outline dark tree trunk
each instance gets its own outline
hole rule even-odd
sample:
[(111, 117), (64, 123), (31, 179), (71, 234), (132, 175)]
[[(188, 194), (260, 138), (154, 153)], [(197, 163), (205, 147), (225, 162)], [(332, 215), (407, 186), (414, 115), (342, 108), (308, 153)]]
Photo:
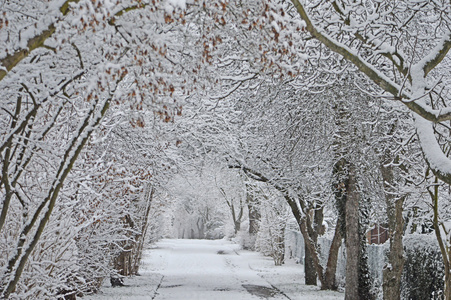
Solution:
[[(306, 274), (314, 269), (315, 275), (322, 274), (319, 276), (315, 276), (315, 281), (318, 277), (320, 279), (322, 286), (324, 283), (324, 274), (329, 274), (327, 278), (335, 277), (335, 273), (338, 254), (341, 242), (341, 238), (338, 232), (338, 241), (331, 246), (329, 253), (332, 257), (330, 261), (326, 267), (335, 268), (335, 270), (329, 270), (324, 271), (324, 269), (320, 262), (319, 257), (317, 246), (317, 234), (313, 234), (313, 229), (311, 225), (311, 221), (308, 221), (310, 217), (307, 213), (305, 217), (303, 217), (303, 213), (300, 209), (299, 205), (296, 204), (295, 200), (286, 195), (284, 195), (291, 209), (293, 214), (299, 225), (300, 230), (304, 239), (304, 243), (307, 254), (307, 250), (311, 258), (311, 264), (307, 262), (309, 264), (307, 268), (305, 265), (305, 273), (306, 285), (307, 283), (307, 275), (310, 279), (314, 277)], [(336, 231), (338, 230), (336, 227)], [(326, 287), (327, 285), (323, 285)]]
[(241, 222), (239, 221), (235, 221), (234, 224), (234, 229), (236, 235), (240, 230), (241, 228)]
[[(318, 274), (314, 265), (312, 258), (312, 254), (307, 246), (305, 245), (304, 271), (305, 273), (305, 285), (317, 285), (317, 280)], [(313, 213), (313, 224), (309, 224), (311, 222), (307, 222), (310, 226), (314, 230), (311, 230), (310, 235), (311, 239), (317, 244), (318, 236), (324, 232), (322, 224), (323, 222), (323, 210), (321, 206), (317, 205), (310, 213), (311, 216)], [(323, 276), (320, 273), (319, 276)]]
[[(391, 187), (395, 186), (392, 166), (387, 164), (390, 162), (386, 159), (381, 166), (381, 172), (384, 183), (385, 196), (389, 230), (390, 249), (388, 255), (388, 264), (383, 267), (383, 294), (384, 299), (401, 300), (401, 277), (404, 265), (403, 246), (403, 230), (404, 222), (402, 214), (403, 210), (404, 197), (399, 197), (391, 191)], [(385, 158), (388, 158), (387, 153)]]
[(348, 184), (346, 187), (346, 193), (347, 197), (345, 206), (346, 210), (346, 215), (345, 219), (346, 227), (346, 255), (347, 259), (346, 268), (346, 281), (345, 300), (359, 300), (359, 257), (360, 249), (359, 223), (359, 204), (360, 196), (357, 187), (355, 168), (352, 164), (348, 164)]
[(309, 248), (305, 242), (305, 248), (304, 267), (305, 277), (305, 284), (308, 285), (317, 285), (317, 274), (312, 258)]

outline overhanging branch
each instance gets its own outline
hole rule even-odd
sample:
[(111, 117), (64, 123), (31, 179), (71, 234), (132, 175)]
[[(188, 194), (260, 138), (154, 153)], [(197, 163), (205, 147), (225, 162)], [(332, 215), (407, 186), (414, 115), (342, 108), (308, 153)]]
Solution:
[[(371, 65), (351, 49), (345, 45), (335, 40), (326, 34), (319, 31), (310, 19), (302, 4), (297, 0), (291, 0), (301, 18), (305, 21), (307, 30), (312, 36), (336, 53), (342, 56), (348, 61), (352, 63), (364, 74), (372, 81), (385, 91), (392, 95), (394, 99), (400, 101), (412, 111), (429, 121), (436, 123), (451, 120), (451, 110), (436, 110), (420, 104), (413, 100), (411, 95), (403, 92), (400, 86), (393, 82), (383, 74), (377, 70)], [(437, 65), (446, 55), (451, 47), (451, 33), (443, 39), (441, 50), (435, 50), (436, 55), (431, 57), (426, 57), (427, 61), (424, 66), (425, 75)]]
[[(33, 37), (28, 40), (26, 48), (18, 50), (13, 53), (8, 55), (0, 60), (0, 82), (6, 75), (10, 71), (25, 58), (34, 50), (38, 48), (43, 46), (45, 41), (55, 33), (56, 29), (55, 24), (50, 24), (46, 30), (44, 30), (39, 34)], [(66, 0), (59, 9), (63, 16), (67, 15), (69, 11), (69, 4), (72, 2), (79, 2), (79, 0)]]

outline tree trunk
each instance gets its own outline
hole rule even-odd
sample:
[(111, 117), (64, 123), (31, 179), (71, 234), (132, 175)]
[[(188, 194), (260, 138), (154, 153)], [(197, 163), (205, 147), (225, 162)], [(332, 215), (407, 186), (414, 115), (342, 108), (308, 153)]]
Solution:
[(274, 262), (276, 266), (280, 266), (284, 263), (285, 255), (285, 238), (284, 240), (285, 227), (281, 228), (277, 228), (275, 231), (275, 234), (272, 238), (273, 248), (273, 256)]
[[(305, 276), (305, 285), (317, 285), (317, 279), (318, 275), (312, 258), (312, 254), (309, 249), (305, 244), (304, 248), (305, 248), (304, 266)], [(317, 244), (319, 234), (322, 234), (323, 212), (322, 208), (320, 206), (316, 206), (313, 210), (313, 224), (311, 224), (312, 229), (313, 229), (310, 235), (315, 244)], [(319, 276), (323, 276), (320, 273)], [(306, 223), (309, 224), (309, 222)]]
[(259, 229), (260, 214), (258, 208), (254, 205), (249, 204), (248, 206), (249, 212), (249, 235), (254, 236), (258, 233)]
[(205, 238), (205, 219), (203, 217), (199, 217), (196, 224), (197, 226), (198, 233), (198, 237), (196, 238), (203, 239)]
[(240, 230), (241, 228), (241, 223), (238, 219), (238, 221), (235, 221), (234, 224), (234, 231), (236, 235)]
[[(311, 218), (305, 204), (302, 199), (302, 195), (299, 195), (299, 199), (294, 198), (287, 193), (286, 189), (275, 184), (272, 184), (274, 188), (280, 191), (284, 196), (298, 224), (304, 240), (305, 246), (311, 257), (312, 267), (307, 269), (309, 270), (315, 269), (316, 274), (320, 274), (319, 279), (323, 285), (324, 275), (324, 269), (320, 262), (319, 255), (317, 248), (317, 242), (313, 239), (318, 235), (314, 231), (320, 228), (317, 226), (312, 226)], [(263, 175), (248, 168), (241, 166), (238, 167), (245, 172), (252, 175), (252, 178), (259, 181), (268, 183), (271, 181)], [(338, 252), (339, 246), (335, 247), (331, 247), (330, 253), (334, 256)], [(328, 267), (334, 265), (332, 258), (331, 264), (328, 263)], [(333, 274), (328, 276), (335, 276), (335, 271), (329, 271)]]
[[(304, 218), (300, 207), (296, 204), (295, 200), (286, 195), (284, 195), (289, 205), (294, 216), (297, 221), (301, 232), (304, 239), (304, 243), (306, 251), (310, 255), (312, 264), (305, 268), (306, 280), (307, 285), (307, 273), (313, 269), (315, 272), (315, 274), (322, 274), (318, 277), (319, 276), (314, 277), (319, 279), (322, 285), (326, 286), (323, 281), (325, 277), (323, 274), (329, 273), (328, 278), (335, 277), (335, 270), (326, 270), (324, 273), (324, 269), (321, 264), (319, 258), (319, 254), (317, 250), (317, 241), (314, 241), (313, 239), (315, 235), (307, 228), (311, 222), (306, 222), (306, 218), (309, 218), (308, 213)], [(334, 256), (338, 257), (339, 246), (341, 243), (341, 235), (338, 233), (334, 233), (339, 235), (338, 241), (332, 245), (329, 254), (333, 256), (330, 262), (326, 267), (328, 268), (330, 267), (334, 268)], [(335, 259), (335, 269), (336, 267), (336, 257)], [(335, 231), (339, 230), (337, 227)]]
[(309, 248), (306, 243), (303, 244), (305, 244), (304, 249), (305, 247), (304, 267), (305, 277), (305, 284), (308, 285), (317, 285), (317, 273), (313, 262), (312, 255), (310, 252)]
[[(0, 296), (5, 299), (9, 298), (10, 294), (15, 290), (29, 257), (36, 246), (49, 220), (58, 198), (59, 193), (63, 186), (64, 182), (75, 163), (78, 157), (94, 130), (98, 125), (109, 108), (109, 103), (112, 98), (113, 93), (110, 98), (105, 101), (96, 115), (96, 109), (99, 102), (94, 103), (91, 109), (82, 122), (75, 137), (72, 142), (66, 149), (65, 154), (60, 163), (59, 168), (55, 176), (51, 187), (35, 212), (32, 219), (22, 230), (16, 249), (16, 253), (8, 262), (4, 275), (7, 281), (0, 283)], [(36, 223), (36, 229), (33, 235), (31, 232)], [(39, 219), (40, 215), (43, 210), (43, 216)], [(28, 244), (24, 247), (26, 241)]]
[(388, 256), (388, 265), (384, 266), (383, 271), (383, 291), (384, 299), (390, 299), (397, 300), (401, 299), (401, 277), (404, 265), (403, 246), (402, 237), (403, 239), (403, 228), (402, 207), (404, 198), (399, 198), (390, 210), (393, 210), (388, 215), (389, 219), (390, 250)]
[(249, 250), (254, 250), (255, 248), (255, 242), (257, 234), (259, 230), (259, 224), (261, 217), (261, 215), (259, 209), (258, 202), (249, 190), (249, 185), (247, 188), (247, 198), (246, 196), (248, 208), (249, 226), (249, 231), (248, 229), (249, 237), (249, 241), (248, 245), (246, 245)]
[(444, 299), (447, 300), (451, 300), (451, 278), (449, 270), (449, 268), (445, 268), (445, 275), (444, 282), (445, 280), (444, 294)]
[(388, 255), (388, 264), (384, 266), (383, 271), (383, 285), (382, 283), (384, 299), (400, 300), (401, 296), (401, 277), (404, 265), (403, 246), (403, 228), (404, 222), (402, 214), (403, 210), (404, 197), (396, 199), (397, 195), (391, 189), (391, 187), (395, 186), (393, 170), (393, 166), (389, 165), (390, 161), (390, 153), (387, 152), (383, 155), (385, 156), (381, 165), (381, 172), (385, 194), (385, 196), (389, 230), (390, 249)]
[(345, 205), (346, 211), (346, 215), (345, 219), (346, 223), (346, 255), (347, 259), (346, 268), (346, 281), (345, 300), (359, 300), (359, 255), (360, 251), (359, 220), (359, 204), (360, 196), (357, 187), (355, 168), (352, 164), (348, 164), (348, 184), (346, 187), (347, 200)]
[(432, 192), (429, 188), (428, 191), (432, 201), (434, 215), (433, 220), (434, 231), (438, 242), (442, 257), (444, 266), (444, 274), (445, 272), (444, 281), (444, 300), (451, 300), (451, 275), (450, 277), (451, 265), (450, 258), (451, 250), (448, 244), (447, 238), (446, 236), (444, 241), (440, 228), (439, 213), (438, 201), (439, 197), (438, 193), (439, 193), (438, 179), (436, 176)]
[(329, 252), (329, 255), (326, 270), (323, 278), (321, 289), (324, 290), (337, 290), (338, 286), (336, 280), (336, 269), (337, 267), (339, 250), (341, 246), (342, 242), (342, 236), (339, 229), (339, 225), (343, 221), (338, 218), (337, 221), (337, 225)]
[[(311, 235), (308, 233), (307, 226), (305, 219), (301, 218), (300, 219), (299, 224), (300, 230), (303, 236), (304, 240), (304, 244), (306, 248), (310, 252), (312, 261), (313, 268), (315, 269), (316, 274), (323, 274), (324, 270), (320, 262), (319, 258), (319, 254), (317, 250), (317, 243), (313, 241)], [(322, 277), (320, 277), (320, 280), (322, 280)]]

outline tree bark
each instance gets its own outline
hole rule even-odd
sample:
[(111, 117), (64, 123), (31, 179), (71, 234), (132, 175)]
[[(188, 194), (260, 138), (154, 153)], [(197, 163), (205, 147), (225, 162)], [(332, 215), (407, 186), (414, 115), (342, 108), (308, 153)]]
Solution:
[(442, 256), (444, 267), (444, 274), (445, 272), (444, 281), (444, 300), (451, 300), (451, 264), (450, 260), (451, 250), (448, 245), (447, 241), (443, 239), (440, 229), (439, 213), (438, 208), (438, 198), (439, 198), (438, 194), (439, 192), (438, 179), (436, 176), (434, 184), (435, 182), (432, 192), (429, 188), (428, 191), (432, 201), (434, 215), (433, 220), (434, 231), (437, 239)]
[[(399, 198), (396, 202), (392, 215), (394, 215), (395, 224), (389, 225), (390, 249), (388, 256), (388, 265), (384, 266), (383, 273), (383, 291), (384, 299), (390, 299), (397, 300), (401, 299), (401, 277), (404, 265), (403, 246), (402, 237), (403, 239), (403, 228), (402, 207), (404, 198)], [(389, 224), (391, 217), (389, 214)]]
[(397, 300), (401, 299), (401, 277), (404, 265), (403, 246), (403, 229), (404, 221), (402, 215), (403, 209), (404, 197), (396, 198), (396, 194), (391, 191), (391, 187), (395, 185), (394, 181), (393, 168), (392, 166), (387, 164), (389, 159), (388, 155), (386, 153), (384, 161), (381, 166), (381, 172), (384, 183), (385, 196), (389, 230), (390, 249), (388, 255), (388, 264), (383, 269), (383, 285), (382, 283), (384, 299)]
[(451, 300), (451, 277), (449, 271), (450, 270), (448, 270), (445, 275), (445, 279), (444, 277), (445, 283), (445, 292), (444, 299), (447, 300)]
[[(317, 274), (312, 257), (312, 254), (307, 246), (305, 244), (304, 270), (305, 268), (305, 285), (317, 285), (317, 279), (318, 275), (323, 277), (323, 274)], [(310, 233), (311, 238), (317, 245), (319, 234), (322, 234), (323, 212), (322, 208), (320, 206), (316, 206), (311, 213), (313, 214), (313, 224), (311, 224), (311, 228), (313, 229)], [(309, 222), (306, 223), (309, 224)]]
[(248, 208), (249, 226), (249, 231), (248, 229), (249, 237), (249, 243), (245, 246), (250, 250), (254, 250), (255, 248), (255, 242), (257, 234), (259, 230), (259, 221), (260, 223), (261, 216), (259, 208), (258, 200), (256, 200), (254, 195), (253, 195), (249, 189), (251, 188), (248, 184), (247, 187), (247, 194), (246, 199)]
[(326, 270), (323, 278), (321, 289), (324, 290), (337, 290), (338, 286), (336, 280), (336, 269), (337, 267), (339, 250), (341, 246), (342, 242), (342, 237), (341, 233), (339, 229), (339, 225), (342, 221), (339, 217), (337, 220), (337, 225), (329, 252), (329, 255)]
[(357, 187), (357, 183), (355, 171), (355, 166), (348, 164), (348, 184), (346, 187), (347, 200), (345, 205), (346, 209), (346, 255), (347, 259), (346, 268), (346, 281), (345, 300), (359, 300), (359, 254), (360, 250), (359, 222), (359, 204), (360, 196)]
[[(248, 211), (249, 213), (249, 236), (253, 237), (257, 235), (259, 229), (259, 225), (260, 219), (261, 218), (260, 211), (258, 206), (258, 202), (249, 190), (248, 190), (246, 198)], [(248, 189), (251, 188), (248, 185)]]
[(314, 263), (312, 258), (312, 254), (310, 252), (309, 248), (306, 243), (303, 244), (305, 244), (304, 249), (305, 247), (304, 265), (305, 279), (305, 284), (308, 285), (317, 285), (317, 273), (315, 269)]

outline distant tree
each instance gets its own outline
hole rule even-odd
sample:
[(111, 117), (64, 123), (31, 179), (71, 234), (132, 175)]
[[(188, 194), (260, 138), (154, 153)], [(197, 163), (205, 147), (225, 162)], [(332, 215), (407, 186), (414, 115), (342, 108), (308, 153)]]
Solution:
[(268, 185), (261, 185), (260, 189), (261, 189), (260, 193), (262, 196), (260, 204), (261, 217), (260, 224), (260, 229), (257, 234), (256, 249), (264, 254), (272, 257), (276, 266), (282, 265), (285, 261), (285, 231), (291, 212), (285, 200), (278, 191)]
[(245, 249), (255, 250), (255, 244), (258, 233), (260, 229), (261, 216), (261, 209), (262, 207), (261, 198), (266, 196), (261, 192), (261, 190), (258, 185), (251, 183), (249, 179), (245, 181), (246, 191), (246, 201), (248, 210), (249, 226), (248, 231), (248, 235), (247, 239), (243, 245)]

